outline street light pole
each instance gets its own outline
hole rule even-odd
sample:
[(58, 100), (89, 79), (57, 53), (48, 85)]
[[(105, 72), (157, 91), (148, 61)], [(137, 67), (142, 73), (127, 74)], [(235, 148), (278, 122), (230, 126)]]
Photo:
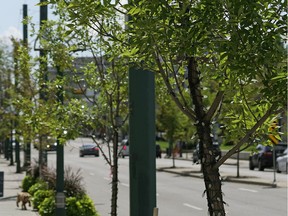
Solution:
[[(58, 136), (57, 139), (57, 158), (56, 165), (57, 169), (56, 180), (56, 212), (55, 210), (56, 216), (65, 216), (66, 214), (65, 207), (65, 203), (64, 184), (64, 147), (62, 143), (61, 144)], [(57, 92), (58, 101), (63, 105), (64, 100), (63, 93), (63, 87), (59, 85), (58, 94)], [(63, 78), (63, 71), (59, 68), (61, 67), (57, 66), (57, 79), (62, 80)]]
[[(48, 75), (47, 73), (48, 69), (47, 62), (47, 51), (44, 51), (46, 50), (40, 48), (39, 51), (40, 57), (40, 69), (42, 73), (42, 75), (41, 80), (42, 78), (44, 82), (44, 86), (43, 83), (40, 90), (40, 99), (44, 100), (45, 101), (47, 97), (46, 94), (45, 86), (48, 79)], [(42, 172), (43, 166), (47, 166), (47, 153), (43, 148), (43, 143), (44, 139), (46, 143), (48, 137), (43, 137), (42, 134), (39, 138), (39, 167), (40, 177), (42, 176)], [(48, 18), (48, 9), (47, 5), (41, 5), (40, 8), (40, 29), (43, 30), (43, 27)], [(47, 1), (43, 0), (40, 0), (40, 3), (44, 3)], [(41, 37), (40, 39), (40, 46), (41, 48)]]
[[(28, 50), (28, 26), (26, 20), (28, 16), (28, 8), (27, 4), (23, 4), (23, 20), (25, 20), (25, 22), (23, 24), (23, 44)], [(26, 171), (31, 164), (31, 145), (30, 138), (27, 140), (23, 140), (25, 141), (24, 156), (24, 167)]]

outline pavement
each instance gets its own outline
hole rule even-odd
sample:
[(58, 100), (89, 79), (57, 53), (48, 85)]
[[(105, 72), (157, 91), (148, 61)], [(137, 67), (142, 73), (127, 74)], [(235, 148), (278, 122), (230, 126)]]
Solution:
[(27, 203), (27, 206), (26, 204), (27, 210), (21, 210), (21, 203), (19, 203), (19, 207), (16, 206), (16, 197), (18, 192), (21, 192), (21, 186), (22, 180), (25, 176), (25, 172), (20, 173), (16, 173), (16, 163), (13, 164), (15, 165), (9, 166), (10, 162), (5, 159), (3, 155), (0, 155), (0, 172), (4, 172), (3, 192), (3, 196), (1, 197), (0, 198), (0, 215), (7, 216), (38, 216), (38, 214), (35, 210), (34, 212), (31, 206), (30, 208)]
[[(273, 174), (273, 170), (271, 169), (264, 172), (249, 170), (249, 160), (240, 160), (238, 165), (242, 168), (238, 177), (237, 174), (237, 160), (229, 158), (229, 159), (225, 161), (223, 165), (227, 165), (231, 166), (231, 169), (222, 169), (222, 166), (220, 166), (219, 171), (221, 178), (223, 182), (233, 182), (238, 183), (260, 185), (269, 187), (288, 188), (288, 175), (283, 173), (279, 174), (275, 172), (275, 179), (276, 181), (274, 182)], [(161, 171), (183, 176), (198, 178), (203, 178), (203, 174), (202, 174), (200, 165), (192, 165), (192, 157), (182, 157), (184, 158), (177, 157), (176, 160), (187, 160), (191, 161), (191, 164), (183, 166), (183, 164), (179, 166), (173, 167), (157, 167), (157, 171), (161, 172)]]
[[(21, 192), (21, 184), (22, 180), (25, 176), (25, 172), (20, 173), (16, 173), (16, 162), (13, 166), (9, 166), (10, 162), (5, 159), (3, 155), (0, 155), (0, 172), (4, 172), (4, 186), (3, 195), (0, 199), (0, 215), (7, 216), (39, 216), (38, 212), (33, 211), (32, 207), (27, 206), (27, 210), (22, 210), (16, 206), (16, 196), (18, 192)], [(287, 188), (287, 174), (281, 174), (280, 177), (282, 178), (277, 177), (277, 181), (276, 183), (271, 180), (271, 175), (265, 175), (260, 177), (261, 172), (257, 171), (253, 171), (249, 170), (243, 175), (236, 177), (235, 172), (235, 167), (230, 170), (232, 171), (226, 171), (230, 169), (225, 169), (225, 171), (220, 170), (220, 174), (223, 181), (230, 182), (234, 182), (248, 184), (254, 184), (275, 187)], [(187, 165), (183, 166), (183, 165), (175, 167), (164, 167), (158, 166), (156, 171), (162, 172), (166, 172), (178, 175), (197, 178), (203, 178), (203, 176), (199, 169), (200, 165), (191, 165), (191, 163), (186, 163)], [(237, 161), (234, 159), (228, 159), (225, 164), (235, 166)], [(189, 157), (184, 158), (177, 157), (176, 160), (190, 160)], [(241, 164), (248, 162), (244, 160), (240, 160)], [(273, 172), (267, 173), (269, 174)]]

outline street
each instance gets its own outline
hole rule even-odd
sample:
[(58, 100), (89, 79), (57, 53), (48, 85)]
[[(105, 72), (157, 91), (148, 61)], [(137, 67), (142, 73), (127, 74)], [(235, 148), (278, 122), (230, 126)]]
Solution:
[[(206, 195), (202, 196), (204, 189), (204, 183), (202, 178), (192, 178), (164, 172), (157, 172), (157, 203), (160, 216), (172, 216), (176, 215), (185, 216), (195, 215), (193, 216), (207, 215), (207, 206)], [(264, 186), (224, 182), (222, 187), (224, 195), (224, 200), (228, 205), (225, 206), (227, 215), (240, 216), (270, 215), (287, 216), (287, 188), (283, 188), (279, 187), (275, 188)], [(65, 166), (71, 166), (76, 171), (80, 168), (84, 181), (85, 187), (89, 196), (93, 199), (97, 210), (101, 216), (109, 215), (110, 211), (110, 196), (111, 192), (110, 183), (111, 179), (109, 167), (105, 162), (103, 156), (98, 157), (90, 156), (80, 158), (78, 147), (84, 142), (89, 142), (89, 139), (79, 139), (68, 143), (65, 147)], [(129, 157), (123, 159), (119, 159), (119, 181), (118, 216), (129, 216)], [(48, 152), (48, 166), (55, 168), (56, 160), (56, 152)], [(163, 159), (157, 159), (157, 167), (167, 167), (172, 165), (171, 159)], [(176, 166), (192, 166), (192, 162), (183, 160), (176, 160)], [(234, 168), (236, 176), (236, 166), (226, 165), (224, 164), (219, 171), (227, 172)], [(240, 174), (249, 176), (249, 172), (260, 172), (258, 171), (251, 171), (246, 167), (240, 167)], [(273, 173), (270, 169), (261, 173), (261, 175), (267, 175), (271, 176), (271, 182), (273, 179)], [(287, 178), (287, 174), (277, 174), (277, 178)], [(37, 151), (33, 150), (33, 156), (37, 157)], [(193, 165), (198, 166), (200, 171), (200, 165)]]

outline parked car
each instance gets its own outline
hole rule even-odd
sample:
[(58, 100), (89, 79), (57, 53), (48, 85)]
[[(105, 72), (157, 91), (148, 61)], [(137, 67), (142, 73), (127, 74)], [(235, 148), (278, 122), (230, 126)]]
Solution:
[(56, 151), (57, 149), (57, 143), (55, 140), (55, 142), (48, 144), (47, 144), (45, 149), (48, 151)]
[(255, 166), (256, 168), (257, 166), (259, 171), (264, 171), (265, 168), (272, 168), (273, 166), (273, 152), (275, 149), (275, 154), (276, 158), (282, 154), (287, 147), (287, 144), (280, 144), (274, 145), (274, 149), (272, 146), (265, 146), (260, 144), (255, 148), (259, 151), (258, 152), (254, 152), (249, 158), (249, 168), (250, 170), (254, 170)]
[[(43, 145), (42, 149), (48, 151), (56, 151), (57, 149), (57, 140), (49, 137), (48, 138), (46, 142), (45, 144), (43, 140), (42, 147)], [(40, 148), (40, 142), (37, 138), (34, 142), (34, 144), (33, 144), (35, 149), (39, 150)]]
[(156, 144), (156, 158), (161, 158), (161, 152), (162, 154), (161, 149), (161, 148), (159, 144)]
[(98, 149), (97, 145), (93, 144), (83, 144), (79, 149), (79, 155), (80, 157), (84, 157), (86, 155), (94, 155), (95, 157), (99, 157), (99, 147)]
[[(197, 143), (196, 148), (193, 152), (193, 163), (200, 163), (200, 154), (199, 143), (198, 145)], [(213, 151), (215, 155), (215, 157), (219, 157), (219, 159), (222, 155), (220, 147), (218, 143), (219, 142), (214, 142), (213, 145)]]
[(128, 139), (123, 139), (119, 145), (118, 150), (118, 156), (124, 158), (126, 157), (124, 156), (129, 156), (129, 143)]
[(278, 173), (285, 172), (287, 173), (288, 171), (288, 148), (286, 148), (286, 149), (283, 153), (283, 155), (279, 156), (276, 160), (276, 169)]

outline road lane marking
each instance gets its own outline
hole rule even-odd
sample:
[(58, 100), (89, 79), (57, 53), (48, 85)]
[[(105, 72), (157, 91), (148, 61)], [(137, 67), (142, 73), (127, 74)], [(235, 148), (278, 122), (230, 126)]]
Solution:
[(95, 173), (90, 172), (89, 175), (94, 176), (95, 176)]
[(199, 207), (191, 205), (187, 203), (183, 203), (184, 206), (195, 209), (196, 210), (202, 211), (203, 209)]
[(249, 189), (243, 188), (239, 188), (239, 190), (251, 192), (255, 193), (259, 192), (256, 190)]
[(105, 177), (104, 178), (105, 180), (110, 181), (111, 181), (111, 178)]
[(129, 187), (129, 184), (124, 183), (120, 183), (122, 186)]

